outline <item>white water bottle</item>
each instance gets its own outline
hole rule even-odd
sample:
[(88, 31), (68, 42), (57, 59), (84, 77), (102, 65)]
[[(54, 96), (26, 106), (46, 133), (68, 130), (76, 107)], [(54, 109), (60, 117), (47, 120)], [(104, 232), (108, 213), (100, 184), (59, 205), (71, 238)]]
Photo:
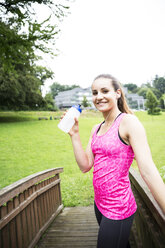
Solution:
[(66, 114), (63, 118), (58, 125), (58, 129), (59, 128), (63, 131), (67, 133), (70, 131), (73, 126), (75, 122), (74, 118), (77, 117), (75, 118), (79, 118), (80, 114), (82, 111), (80, 107), (80, 105), (73, 105), (66, 113)]

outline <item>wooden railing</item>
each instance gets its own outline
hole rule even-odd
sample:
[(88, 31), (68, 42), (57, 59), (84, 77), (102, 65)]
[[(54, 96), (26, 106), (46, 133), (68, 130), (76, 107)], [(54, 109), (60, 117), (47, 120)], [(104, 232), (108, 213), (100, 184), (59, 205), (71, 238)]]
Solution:
[(50, 224), (58, 214), (62, 211), (63, 207), (61, 198), (60, 183), (59, 173), (60, 173), (64, 170), (61, 168), (56, 168), (43, 171), (32, 175), (20, 180), (13, 184), (6, 187), (0, 191), (0, 248), (24, 248), (28, 247), (31, 248), (35, 246), (41, 236)]
[(138, 208), (135, 217), (131, 233), (131, 239), (133, 239), (133, 243), (134, 243), (133, 247), (142, 248), (164, 248), (165, 246), (165, 216), (150, 192), (146, 184), (139, 174), (139, 172), (132, 168), (130, 170), (130, 177), (131, 185), (136, 201)]
[[(42, 235), (47, 228), (57, 215), (62, 211), (63, 207), (61, 197), (59, 172), (60, 173), (64, 170), (61, 168), (56, 168), (37, 173), (20, 180), (17, 182), (0, 190), (0, 248), (31, 248), (35, 246)], [(131, 238), (134, 248), (165, 248), (165, 216), (154, 199), (145, 183), (138, 172), (131, 168), (130, 171), (130, 177), (131, 185), (138, 207), (131, 232)]]

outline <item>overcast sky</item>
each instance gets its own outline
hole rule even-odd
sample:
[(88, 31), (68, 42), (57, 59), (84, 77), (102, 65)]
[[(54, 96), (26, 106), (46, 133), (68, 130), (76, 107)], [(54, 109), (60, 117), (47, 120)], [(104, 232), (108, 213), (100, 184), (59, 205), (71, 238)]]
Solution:
[(141, 84), (152, 80), (157, 73), (160, 76), (165, 76), (165, 0), (76, 0), (71, 6), (70, 11), (72, 13), (65, 18), (60, 27), (61, 31), (56, 47), (60, 50), (60, 54), (51, 61), (49, 57), (45, 57), (45, 63), (55, 72), (55, 77), (53, 81), (47, 83), (44, 90), (47, 91), (49, 85), (55, 81), (62, 84), (77, 84), (84, 88), (90, 86), (94, 77), (101, 73), (109, 73), (116, 77), (122, 83), (134, 83), (140, 86)]

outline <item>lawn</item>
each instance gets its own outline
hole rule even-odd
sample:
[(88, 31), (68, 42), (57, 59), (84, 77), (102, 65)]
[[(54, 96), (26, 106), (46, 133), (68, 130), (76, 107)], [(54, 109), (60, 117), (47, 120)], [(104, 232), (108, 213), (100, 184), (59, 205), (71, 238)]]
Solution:
[[(59, 112), (54, 113), (50, 112), (0, 112), (0, 147), (1, 151), (0, 162), (0, 189), (20, 179), (36, 172), (51, 168), (59, 167), (63, 167), (65, 171), (61, 174), (62, 184), (62, 195), (64, 206), (87, 205), (94, 203), (93, 202), (92, 170), (88, 173), (84, 174), (80, 172), (74, 158), (70, 138), (69, 136), (58, 129), (57, 125), (59, 121), (57, 120), (50, 120), (50, 116), (58, 117), (62, 114)], [(136, 112), (136, 114), (143, 124), (146, 130), (153, 157), (162, 177), (164, 177), (165, 171), (165, 128), (165, 113), (159, 116), (148, 116), (146, 112)], [(89, 111), (88, 112), (84, 112), (80, 118), (80, 134), (83, 146), (85, 148), (87, 144), (91, 129), (95, 123), (99, 123), (102, 119), (101, 114)], [(38, 116), (47, 116), (49, 120), (38, 120)]]

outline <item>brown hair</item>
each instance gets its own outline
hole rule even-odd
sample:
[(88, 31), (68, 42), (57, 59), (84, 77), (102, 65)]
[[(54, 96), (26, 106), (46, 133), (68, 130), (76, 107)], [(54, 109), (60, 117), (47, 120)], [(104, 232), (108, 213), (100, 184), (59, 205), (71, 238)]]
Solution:
[(133, 114), (132, 110), (129, 108), (127, 102), (122, 88), (120, 84), (117, 79), (112, 76), (109, 74), (101, 74), (97, 76), (94, 80), (94, 81), (101, 78), (106, 78), (111, 80), (112, 84), (113, 87), (116, 92), (119, 88), (121, 91), (121, 97), (119, 98), (117, 103), (118, 105), (119, 110), (123, 113), (128, 113)]

